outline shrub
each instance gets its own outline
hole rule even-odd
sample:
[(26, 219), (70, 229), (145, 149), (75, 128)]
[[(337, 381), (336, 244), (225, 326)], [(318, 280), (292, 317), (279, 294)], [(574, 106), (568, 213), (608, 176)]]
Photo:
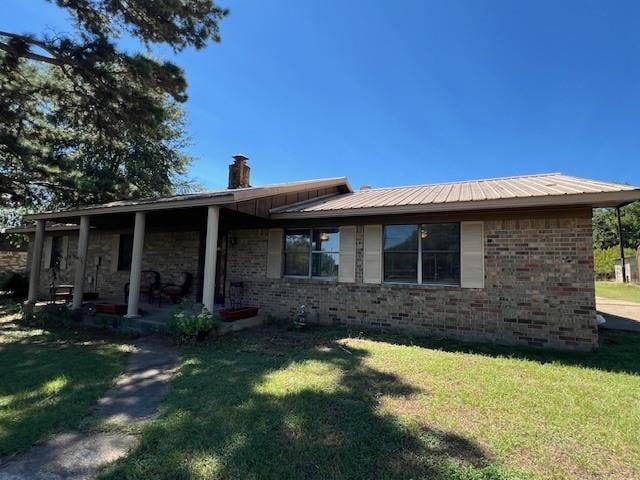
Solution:
[(0, 283), (0, 291), (10, 292), (13, 296), (22, 298), (27, 296), (28, 290), (28, 280), (25, 275), (17, 273), (12, 273), (2, 280), (2, 283)]
[(172, 315), (168, 325), (168, 331), (178, 343), (192, 343), (196, 341), (200, 341), (207, 337), (219, 322), (218, 318), (208, 312), (197, 313), (181, 311)]
[[(620, 258), (620, 252), (619, 245), (604, 249), (596, 249), (594, 252), (594, 264), (595, 272), (598, 278), (612, 278), (614, 275), (614, 269), (615, 261)], [(633, 257), (636, 254), (634, 249), (625, 248), (625, 256)]]

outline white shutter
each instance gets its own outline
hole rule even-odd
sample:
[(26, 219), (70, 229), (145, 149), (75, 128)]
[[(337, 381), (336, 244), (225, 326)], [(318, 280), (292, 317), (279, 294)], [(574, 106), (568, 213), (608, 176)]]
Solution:
[(339, 282), (355, 282), (356, 262), (356, 226), (344, 226), (339, 229), (340, 236), (339, 267)]
[(111, 264), (110, 266), (111, 272), (116, 272), (118, 269), (119, 254), (120, 234), (113, 234), (111, 237)]
[(382, 279), (382, 225), (366, 225), (364, 228), (364, 263), (363, 267), (364, 283), (381, 283)]
[(283, 229), (269, 229), (268, 238), (267, 265), (267, 273), (266, 271), (267, 278), (280, 278), (282, 273), (282, 258), (283, 236)]
[(46, 236), (44, 240), (42, 257), (43, 259), (45, 269), (50, 269), (51, 267), (52, 244), (53, 238), (52, 236)]
[(69, 237), (70, 236), (66, 235), (62, 237), (61, 251), (60, 266), (60, 270), (63, 271), (67, 269), (68, 248), (69, 246)]
[(461, 288), (484, 288), (484, 241), (483, 222), (461, 222), (460, 233), (461, 231)]

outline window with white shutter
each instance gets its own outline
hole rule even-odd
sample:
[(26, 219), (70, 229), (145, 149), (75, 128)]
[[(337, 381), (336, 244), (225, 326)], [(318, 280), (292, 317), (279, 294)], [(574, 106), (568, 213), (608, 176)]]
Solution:
[(283, 236), (283, 229), (270, 229), (268, 235), (267, 268), (267, 273), (266, 271), (267, 278), (280, 278), (282, 273), (282, 258)]
[(382, 277), (382, 225), (366, 225), (364, 228), (364, 240), (363, 279), (364, 283), (376, 284), (381, 283)]
[(461, 237), (461, 286), (464, 288), (484, 288), (484, 235), (483, 222), (462, 222), (460, 227)]
[(344, 226), (339, 229), (340, 238), (339, 257), (339, 282), (355, 282), (356, 262), (356, 226)]

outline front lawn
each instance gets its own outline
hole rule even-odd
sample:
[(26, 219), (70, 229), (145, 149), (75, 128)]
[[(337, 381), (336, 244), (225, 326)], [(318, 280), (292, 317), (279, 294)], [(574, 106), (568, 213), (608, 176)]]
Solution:
[(596, 282), (596, 295), (600, 297), (612, 299), (630, 301), (640, 303), (640, 285), (636, 284), (630, 284), (610, 282)]
[(60, 430), (77, 428), (100, 396), (114, 381), (124, 368), (125, 351), (122, 346), (102, 341), (85, 341), (69, 332), (61, 334), (21, 326), (15, 306), (4, 300), (0, 302), (0, 456), (24, 450), (36, 442), (44, 440), (51, 434)]
[(226, 337), (207, 346), (186, 349), (184, 363), (162, 407), (161, 416), (144, 429), (139, 446), (104, 473), (103, 478), (329, 479), (416, 478), (470, 480), (526, 478), (638, 478), (640, 473), (640, 335), (607, 333), (600, 351), (586, 354), (520, 351), (507, 348), (440, 343), (413, 344), (401, 337), (353, 338), (347, 332), (329, 329), (297, 334), (273, 327)]

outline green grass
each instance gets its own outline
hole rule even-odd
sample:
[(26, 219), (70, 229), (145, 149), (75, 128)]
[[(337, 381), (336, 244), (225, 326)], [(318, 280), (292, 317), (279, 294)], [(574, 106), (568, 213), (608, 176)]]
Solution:
[(8, 302), (3, 300), (0, 304), (0, 457), (29, 448), (34, 443), (44, 440), (53, 433), (61, 430), (78, 428), (101, 394), (110, 386), (123, 370), (125, 354), (124, 347), (108, 342), (96, 340), (88, 341), (70, 332), (56, 333), (20, 326), (19, 316)]
[(630, 301), (640, 303), (640, 285), (609, 282), (596, 282), (596, 295), (600, 297), (612, 299)]
[(433, 479), (594, 478), (637, 478), (640, 474), (640, 336), (629, 334), (608, 334), (600, 351), (584, 354), (532, 351), (436, 342), (415, 344), (402, 337), (350, 338), (347, 332), (327, 329), (295, 334), (272, 327), (230, 336), (206, 346), (188, 348), (183, 355), (184, 362), (161, 409), (161, 416), (143, 429), (140, 445), (102, 474), (104, 478), (240, 479), (425, 478)]

